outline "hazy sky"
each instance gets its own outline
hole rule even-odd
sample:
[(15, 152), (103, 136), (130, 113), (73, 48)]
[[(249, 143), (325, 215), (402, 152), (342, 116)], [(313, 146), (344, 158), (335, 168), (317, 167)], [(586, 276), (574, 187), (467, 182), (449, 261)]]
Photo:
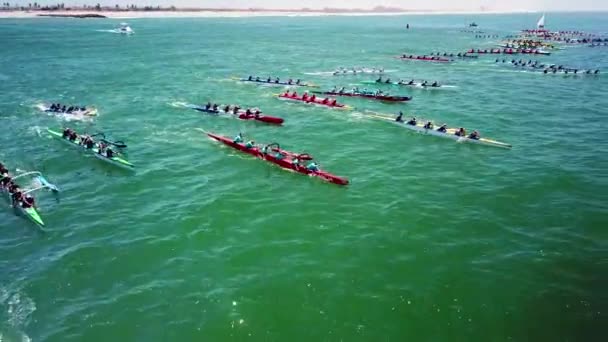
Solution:
[[(299, 0), (295, 1), (275, 0), (133, 0), (129, 1), (125, 0), (80, 0), (50, 1), (42, 0), (37, 2), (41, 4), (53, 4), (59, 2), (63, 2), (67, 4), (95, 4), (99, 2), (103, 5), (126, 4), (149, 5), (159, 5), (163, 6), (174, 5), (178, 7), (205, 7), (228, 8), (247, 8), (252, 7), (275, 8), (299, 8), (303, 7), (318, 8), (328, 7), (347, 8), (369, 8), (381, 5), (416, 10), (479, 10), (482, 6), (489, 10), (539, 10), (543, 11), (560, 10), (608, 10), (608, 0), (475, 0)], [(20, 1), (9, 1), (15, 3), (26, 4), (34, 1)]]

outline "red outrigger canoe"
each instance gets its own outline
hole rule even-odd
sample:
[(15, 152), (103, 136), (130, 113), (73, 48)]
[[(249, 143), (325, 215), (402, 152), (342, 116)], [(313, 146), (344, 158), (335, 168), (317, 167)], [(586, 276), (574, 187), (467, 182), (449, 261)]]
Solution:
[(284, 94), (280, 94), (276, 96), (280, 99), (300, 102), (322, 106), (330, 108), (343, 109), (352, 109), (351, 107), (343, 104), (337, 103), (332, 105), (333, 100), (327, 103), (323, 103), (323, 100), (319, 98), (315, 98), (315, 100), (311, 100), (309, 95), (306, 99), (305, 99), (300, 96), (296, 97), (291, 96), (287, 96)]
[[(248, 148), (244, 143), (235, 143), (233, 139), (212, 133), (199, 129), (213, 139), (233, 148), (243, 152), (277, 165), (282, 168), (303, 174), (319, 178), (325, 181), (339, 185), (345, 185), (349, 184), (348, 179), (334, 175), (322, 170), (312, 171), (305, 166), (297, 165), (292, 162), (296, 158), (302, 161), (310, 160), (314, 159), (311, 156), (305, 153), (299, 154), (283, 150), (276, 143), (267, 145), (268, 150), (265, 154), (260, 147), (256, 147)], [(279, 154), (283, 156), (282, 158), (278, 158)]]

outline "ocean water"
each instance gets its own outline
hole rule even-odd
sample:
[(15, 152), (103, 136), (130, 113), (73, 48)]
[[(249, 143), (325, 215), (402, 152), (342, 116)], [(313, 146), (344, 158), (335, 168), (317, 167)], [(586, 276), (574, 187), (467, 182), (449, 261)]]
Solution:
[[(537, 14), (516, 15), (193, 19), (130, 19), (135, 35), (127, 37), (103, 31), (118, 25), (118, 20), (0, 19), (0, 160), (13, 169), (40, 170), (63, 190), (58, 201), (44, 192), (37, 197), (46, 226), (44, 233), (11, 211), (5, 202), (0, 213), (0, 341), (600, 341), (607, 323), (608, 123), (608, 48), (569, 47), (538, 60), (603, 71), (599, 77), (569, 77), (538, 74), (495, 65), (493, 56), (447, 65), (398, 61), (391, 57), (404, 52), (419, 54), (493, 47), (499, 40), (478, 39), (460, 29), (474, 19), (484, 31), (504, 36), (536, 24)], [(272, 95), (280, 90), (237, 83), (229, 77), (252, 75), (302, 78), (322, 87), (353, 86), (374, 76), (333, 77), (322, 73), (351, 65), (389, 68), (391, 77), (436, 80), (456, 88), (433, 91), (394, 89), (415, 98), (407, 104), (387, 104), (357, 99), (343, 99), (354, 111), (335, 111), (279, 101)], [(208, 140), (196, 127), (231, 136), (239, 132), (259, 142), (279, 142), (284, 149), (313, 154), (324, 169), (351, 179), (345, 188), (282, 170)], [(88, 132), (103, 132), (129, 144), (128, 159), (138, 166), (135, 173), (124, 172), (47, 137), (44, 130), (64, 126)], [(364, 115), (372, 111), (392, 116), (398, 111), (480, 131), (482, 135), (514, 145), (511, 150), (466, 144), (414, 133)], [(210, 116), (171, 105), (177, 102), (202, 103), (209, 101), (259, 107), (266, 113), (286, 119), (283, 127)], [(608, 33), (608, 14), (547, 14), (548, 27)], [(98, 107), (100, 116), (88, 121), (69, 121), (39, 112), (35, 106), (43, 102), (77, 103)]]

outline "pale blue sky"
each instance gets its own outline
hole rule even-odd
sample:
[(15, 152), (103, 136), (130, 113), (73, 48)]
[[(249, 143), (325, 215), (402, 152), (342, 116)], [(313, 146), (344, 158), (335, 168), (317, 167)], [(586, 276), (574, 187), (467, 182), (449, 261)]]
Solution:
[[(150, 5), (159, 5), (163, 6), (174, 5), (178, 7), (204, 7), (227, 8), (247, 8), (252, 7), (275, 8), (299, 8), (303, 7), (318, 8), (329, 7), (346, 8), (369, 8), (380, 5), (398, 7), (414, 10), (479, 10), (482, 5), (488, 10), (538, 10), (543, 11), (560, 10), (608, 10), (608, 0), (475, 0), (299, 0), (295, 1), (275, 0), (142, 0), (106, 0), (102, 1), (92, 0), (65, 0), (65, 4), (95, 4), (99, 2), (103, 5), (125, 4)], [(39, 4), (53, 4), (62, 1), (52, 1), (40, 0)], [(27, 4), (31, 1), (9, 1), (13, 3)]]

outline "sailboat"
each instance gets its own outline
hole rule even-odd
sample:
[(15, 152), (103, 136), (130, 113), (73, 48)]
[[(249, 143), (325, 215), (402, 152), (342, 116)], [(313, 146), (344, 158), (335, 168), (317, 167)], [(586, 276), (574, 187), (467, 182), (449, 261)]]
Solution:
[(538, 20), (537, 25), (537, 29), (540, 30), (544, 30), (545, 24), (545, 14), (543, 14), (541, 18)]

